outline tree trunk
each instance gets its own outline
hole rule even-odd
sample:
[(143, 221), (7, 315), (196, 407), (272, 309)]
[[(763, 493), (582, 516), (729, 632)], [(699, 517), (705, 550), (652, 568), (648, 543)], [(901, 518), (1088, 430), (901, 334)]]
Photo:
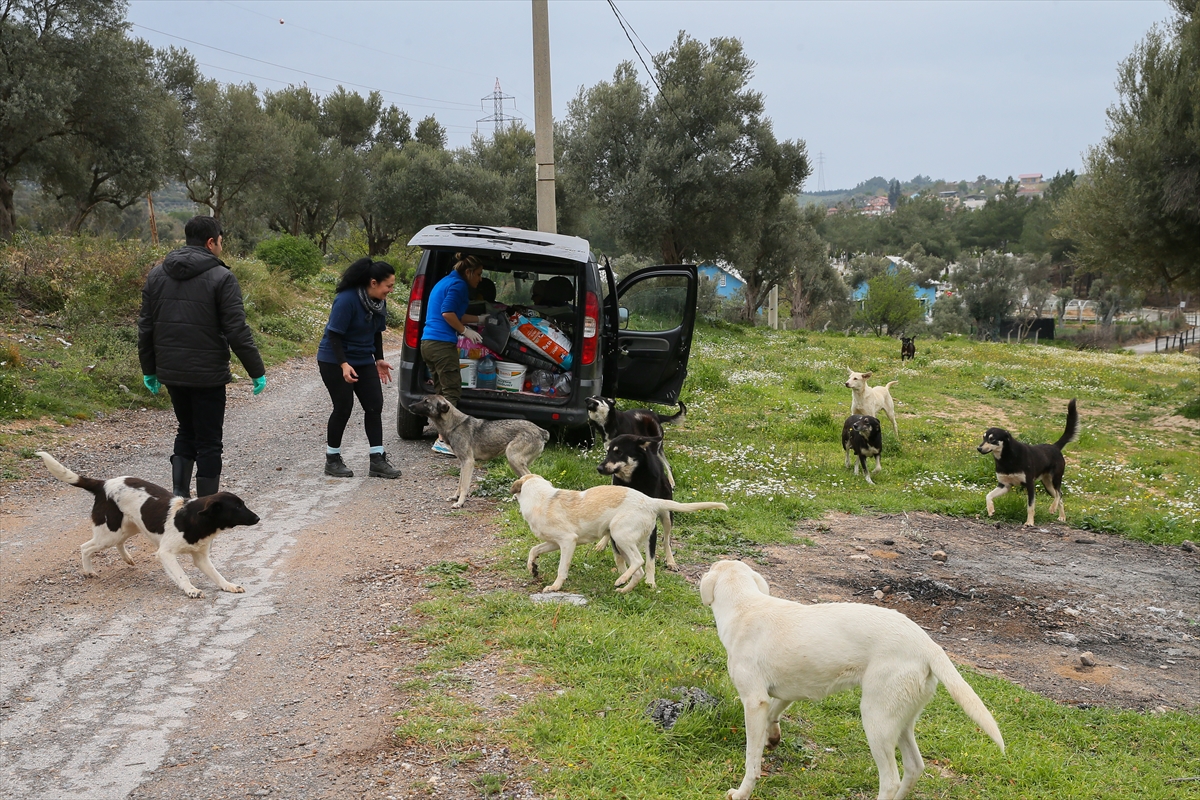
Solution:
[(674, 265), (682, 262), (676, 243), (670, 233), (666, 231), (663, 235), (661, 242), (661, 248), (664, 265)]
[(8, 181), (6, 175), (0, 174), (0, 241), (10, 241), (16, 229), (16, 221), (14, 201), (14, 189)]
[(799, 278), (795, 278), (793, 282), (790, 300), (793, 329), (806, 329), (808, 320), (807, 304), (803, 289), (803, 283)]

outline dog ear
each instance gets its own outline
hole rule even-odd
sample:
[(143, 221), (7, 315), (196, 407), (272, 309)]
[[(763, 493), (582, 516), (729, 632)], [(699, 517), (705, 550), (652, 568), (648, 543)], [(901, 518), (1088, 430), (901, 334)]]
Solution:
[(445, 414), (450, 410), (451, 404), (445, 398), (439, 397), (436, 405), (436, 409), (439, 414)]
[(531, 477), (532, 473), (518, 477), (511, 486), (510, 493), (513, 495), (519, 495), (524, 485), (527, 481), (527, 479)]
[(873, 373), (871, 372), (865, 372), (861, 374), (864, 379), (871, 377)]
[(766, 581), (757, 571), (751, 570), (756, 585), (764, 595), (770, 595), (769, 587)]
[(714, 590), (716, 581), (716, 577), (711, 569), (703, 575), (700, 584), (700, 591), (702, 602), (705, 606), (711, 606), (714, 601)]

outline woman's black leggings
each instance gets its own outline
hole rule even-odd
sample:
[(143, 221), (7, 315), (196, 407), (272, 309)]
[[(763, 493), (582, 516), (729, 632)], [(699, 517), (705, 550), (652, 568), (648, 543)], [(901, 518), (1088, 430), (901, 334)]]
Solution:
[(358, 376), (358, 382), (351, 384), (344, 381), (340, 365), (326, 362), (318, 362), (321, 377), (331, 397), (333, 408), (327, 424), (327, 445), (334, 448), (340, 448), (344, 431), (352, 413), (354, 396), (357, 395), (364, 412), (364, 423), (369, 445), (375, 447), (383, 445), (382, 419), (383, 399), (382, 387), (375, 364), (363, 365), (352, 365)]

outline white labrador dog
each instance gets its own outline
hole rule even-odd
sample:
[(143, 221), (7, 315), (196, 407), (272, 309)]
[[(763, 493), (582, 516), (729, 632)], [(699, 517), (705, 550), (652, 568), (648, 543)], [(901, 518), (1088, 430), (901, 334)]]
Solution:
[[(862, 685), (861, 714), (869, 745), (879, 773), (879, 800), (902, 800), (922, 773), (925, 766), (915, 739), (914, 726), (921, 711), (935, 693), (939, 679), (959, 706), (1004, 751), (1003, 739), (993, 717), (941, 648), (916, 624), (898, 612), (870, 605), (847, 603), (805, 605), (771, 597), (765, 579), (747, 565), (737, 561), (716, 561), (699, 583), (702, 601), (712, 607), (720, 640), (727, 651), (727, 668), (744, 706), (746, 734), (746, 772), (740, 787), (727, 791), (727, 800), (747, 800), (760, 774), (763, 748), (777, 745), (781, 736), (778, 717), (797, 699), (817, 700), (857, 685)], [(905, 773), (901, 782), (895, 755), (899, 746)]]
[[(531, 530), (542, 542), (530, 549), (526, 568), (536, 577), (538, 573), (536, 559), (543, 554), (559, 549), (560, 557), (556, 580), (542, 592), (557, 592), (565, 581), (577, 544), (597, 541), (610, 535), (619, 576), (615, 583), (621, 593), (631, 591), (641, 579), (643, 570), (648, 585), (655, 587), (654, 555), (650, 540), (657, 519), (666, 517), (669, 511), (689, 512), (710, 509), (729, 510), (723, 502), (678, 503), (672, 500), (652, 498), (629, 487), (610, 485), (596, 486), (581, 492), (556, 488), (543, 477), (531, 473), (516, 479), (511, 493), (518, 496), (521, 513)], [(645, 551), (644, 561), (639, 551)]]
[(879, 411), (883, 412), (892, 423), (895, 435), (898, 439), (898, 430), (890, 388), (899, 381), (892, 381), (883, 386), (870, 387), (866, 380), (874, 374), (870, 372), (859, 373), (848, 369), (849, 377), (844, 386), (851, 389), (852, 395), (850, 414), (860, 414), (879, 418)]

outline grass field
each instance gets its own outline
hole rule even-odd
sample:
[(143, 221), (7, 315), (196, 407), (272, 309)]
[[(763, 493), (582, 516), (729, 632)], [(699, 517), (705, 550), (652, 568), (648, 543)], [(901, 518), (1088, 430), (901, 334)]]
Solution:
[[(1069, 525), (1160, 543), (1177, 543), (1200, 530), (1200, 439), (1196, 424), (1170, 414), (1196, 394), (1196, 359), (1179, 356), (1143, 357), (964, 341), (922, 342), (916, 360), (901, 367), (894, 340), (741, 329), (700, 330), (684, 395), (688, 421), (667, 433), (679, 500), (725, 499), (731, 512), (688, 515), (677, 523), (686, 543), (679, 561), (702, 566), (722, 554), (753, 558), (760, 544), (794, 541), (795, 521), (831, 510), (867, 513), (920, 509), (955, 515), (983, 515), (983, 495), (994, 486), (992, 461), (973, 450), (986, 426), (1003, 425), (1028, 441), (1054, 441), (1063, 431), (1067, 399), (1078, 398), (1082, 436), (1067, 448), (1066, 504)], [(622, 597), (611, 590), (610, 554), (578, 551), (565, 589), (587, 595), (587, 607), (532, 605), (523, 593), (494, 592), (463, 601), (471, 581), (456, 573), (422, 609), (429, 624), (408, 634), (434, 648), (419, 677), (405, 685), (410, 703), (396, 731), (463, 760), (484, 745), (506, 745), (538, 766), (528, 774), (542, 796), (560, 798), (718, 798), (741, 780), (744, 742), (742, 714), (708, 608), (682, 577), (660, 571), (658, 592), (641, 587)], [(1199, 794), (1200, 716), (1174, 712), (1160, 715), (1058, 705), (1003, 680), (963, 670), (996, 718), (1010, 748), (1002, 755), (941, 690), (918, 723), (917, 737), (929, 766), (913, 798), (1187, 798)], [(800, 703), (785, 716), (783, 743), (769, 758), (754, 797), (874, 797), (878, 781), (858, 716), (858, 693), (848, 692), (815, 704)], [(884, 470), (872, 488), (843, 467), (839, 428), (850, 406), (844, 367), (874, 371), (873, 384), (894, 380), (901, 441), (885, 425)], [(501, 653), (509, 669), (558, 688), (499, 722), (489, 722), (481, 710), (463, 701), (447, 671), (490, 653)], [(578, 489), (603, 482), (594, 469), (601, 452), (559, 447), (548, 450), (533, 467), (561, 487)], [(669, 733), (658, 728), (643, 714), (648, 704), (677, 686), (700, 686), (723, 701), (717, 709), (687, 713)], [(513, 503), (500, 513), (504, 542), (500, 569), (520, 581), (531, 536)], [(1024, 500), (1012, 493), (998, 502), (998, 516), (1008, 522), (1024, 522)], [(482, 490), (503, 496), (513, 476), (496, 463)], [(489, 776), (479, 784), (482, 797), (504, 783), (506, 776)], [(1050, 522), (1048, 497), (1040, 495), (1037, 522)], [(554, 554), (542, 557), (543, 575), (553, 573)]]

